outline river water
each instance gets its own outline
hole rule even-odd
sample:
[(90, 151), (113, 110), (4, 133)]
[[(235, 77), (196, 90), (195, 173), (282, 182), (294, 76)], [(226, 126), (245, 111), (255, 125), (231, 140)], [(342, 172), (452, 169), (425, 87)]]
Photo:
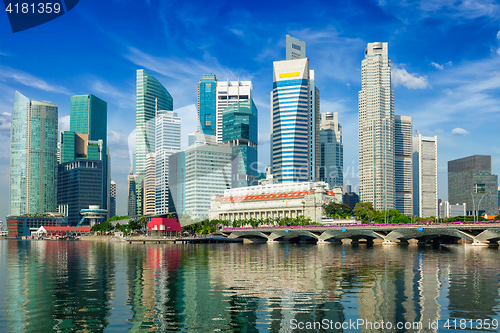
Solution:
[(496, 248), (473, 247), (469, 245), (443, 245), (439, 247), (396, 246), (276, 244), (189, 244), (185, 245), (163, 244), (132, 244), (116, 242), (64, 241), (28, 241), (0, 240), (0, 332), (122, 332), (126, 331), (139, 332), (461, 332), (468, 331), (499, 332), (500, 306), (500, 250)]

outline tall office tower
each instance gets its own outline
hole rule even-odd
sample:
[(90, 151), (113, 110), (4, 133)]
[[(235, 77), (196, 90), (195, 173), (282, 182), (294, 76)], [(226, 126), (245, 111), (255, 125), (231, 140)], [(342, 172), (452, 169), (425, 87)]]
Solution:
[(77, 133), (73, 131), (63, 131), (61, 134), (61, 162), (58, 166), (57, 185), (57, 203), (58, 211), (65, 214), (68, 218), (68, 224), (73, 226), (77, 224), (81, 218), (80, 210), (84, 209), (88, 209), (90, 205), (97, 205), (101, 207), (104, 198), (107, 194), (103, 177), (105, 170), (104, 164), (107, 159), (104, 149), (104, 145), (103, 140), (94, 141), (89, 139), (89, 135), (85, 133)]
[(365, 49), (365, 57), (362, 62), (362, 90), (358, 93), (359, 101), (359, 174), (360, 198), (362, 202), (372, 202), (375, 209), (384, 210), (394, 208), (395, 194), (394, 167), (394, 92), (391, 88), (391, 63), (388, 57), (388, 43), (368, 43)]
[(294, 38), (289, 35), (286, 35), (286, 60), (298, 59), (307, 57), (306, 56), (306, 47), (305, 42), (302, 41), (298, 39)]
[(320, 136), (320, 166), (319, 175), (320, 181), (326, 181), (329, 185), (330, 189), (343, 185), (343, 154), (342, 131), (342, 126), (338, 121), (338, 112), (328, 112), (326, 113), (321, 113)]
[(56, 212), (57, 151), (58, 121), (58, 106), (51, 103), (31, 100), (16, 91), (14, 107), (12, 114), (10, 158), (10, 201), (9, 214), (14, 215)]
[(232, 149), (228, 146), (208, 144), (195, 144), (185, 149), (185, 213), (189, 215), (193, 218), (198, 218), (207, 217), (210, 206), (210, 200), (212, 195), (223, 195), (225, 189), (231, 188), (231, 161)]
[(498, 210), (500, 216), (500, 187), (498, 187), (498, 199), (499, 205)]
[(169, 188), (169, 156), (181, 150), (181, 118), (176, 115), (178, 114), (171, 111), (159, 111), (156, 120), (156, 137), (155, 141), (156, 149), (156, 176), (155, 184), (156, 188), (155, 201), (155, 210), (157, 215), (160, 215), (169, 213), (169, 206), (171, 206), (172, 197)]
[(217, 105), (216, 112), (216, 134), (217, 142), (223, 142), (223, 110), (235, 103), (247, 100), (252, 99), (252, 91), (253, 89), (251, 81), (228, 81), (218, 81), (217, 84), (216, 93), (217, 97), (216, 101)]
[(136, 154), (135, 163), (136, 185), (137, 207), (137, 215), (143, 214), (143, 207), (142, 186), (146, 170), (146, 155), (155, 151), (155, 118), (158, 110), (173, 111), (173, 100), (170, 94), (164, 86), (156, 79), (144, 70), (137, 70), (136, 95)]
[(498, 195), (497, 191), (498, 183), (498, 176), (491, 174), (491, 156), (487, 155), (475, 155), (448, 162), (448, 200), (451, 205), (466, 203), (467, 214), (479, 216), (484, 214), (491, 215), (496, 215), (498, 211)]
[(215, 74), (203, 74), (198, 84), (198, 99), (197, 103), (198, 119), (198, 125), (197, 132), (209, 135), (216, 135), (216, 94), (217, 80)]
[(394, 141), (395, 145), (394, 150), (395, 155), (394, 160), (395, 200), (395, 208), (399, 210), (401, 214), (409, 215), (413, 215), (413, 202), (412, 189), (413, 191), (412, 174), (413, 171), (412, 166), (412, 117), (395, 115), (394, 134)]
[(185, 170), (186, 164), (185, 155), (186, 157), (184, 150), (169, 156), (169, 186), (172, 200), (169, 204), (169, 212), (175, 212), (180, 216), (185, 213), (185, 177), (186, 173)]
[(294, 181), (319, 181), (319, 164), (320, 160), (319, 143), (319, 91), (315, 86), (314, 71), (309, 69), (309, 60), (303, 52), (303, 58), (273, 62), (273, 90), (271, 94), (272, 107), (271, 118), (271, 137), (272, 141), (271, 158), (271, 164), (274, 176), (280, 182)]
[(144, 185), (143, 190), (144, 192), (143, 215), (155, 215), (155, 204), (156, 200), (155, 193), (156, 189), (155, 182), (156, 168), (155, 164), (156, 160), (156, 155), (154, 152), (146, 154), (146, 173), (144, 179)]
[(116, 183), (113, 181), (111, 181), (110, 184), (110, 217), (112, 217), (116, 215)]
[(136, 216), (137, 214), (137, 204), (136, 187), (135, 176), (133, 173), (133, 168), (131, 165), (129, 175), (127, 175), (127, 215), (132, 216)]
[(109, 183), (110, 174), (109, 161), (107, 157), (108, 153), (107, 142), (107, 103), (94, 95), (90, 94), (88, 95), (76, 95), (71, 97), (70, 102), (70, 131), (77, 133), (83, 133), (88, 135), (88, 140), (95, 141), (102, 140), (103, 146), (102, 171), (103, 169), (102, 180), (103, 186), (102, 190), (104, 193), (102, 200), (99, 204), (102, 209), (108, 209), (109, 205)]
[(419, 135), (413, 137), (413, 215), (422, 217), (439, 216), (438, 205), (438, 183), (437, 160), (437, 136), (431, 137), (426, 137)]
[(222, 140), (231, 147), (232, 153), (231, 188), (259, 185), (258, 184), (258, 154), (257, 150), (258, 134), (258, 111), (252, 99), (238, 102), (230, 106), (223, 111), (223, 135)]

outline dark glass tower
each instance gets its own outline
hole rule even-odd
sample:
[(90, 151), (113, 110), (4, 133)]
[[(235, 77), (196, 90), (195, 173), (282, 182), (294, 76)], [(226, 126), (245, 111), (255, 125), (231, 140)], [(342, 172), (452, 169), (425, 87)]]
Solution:
[(234, 104), (230, 106), (223, 111), (223, 141), (232, 147), (232, 166), (231, 171), (232, 175), (231, 188), (257, 185), (258, 171), (257, 165), (258, 159), (257, 147), (258, 133), (258, 114), (257, 109), (252, 99), (248, 99)]
[(216, 76), (213, 74), (202, 75), (202, 76), (198, 84), (198, 132), (202, 132), (204, 134), (215, 135), (216, 127), (216, 89), (217, 83)]

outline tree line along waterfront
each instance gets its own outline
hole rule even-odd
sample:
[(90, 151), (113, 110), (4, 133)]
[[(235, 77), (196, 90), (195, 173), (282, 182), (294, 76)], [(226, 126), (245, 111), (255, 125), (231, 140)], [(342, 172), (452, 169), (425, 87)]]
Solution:
[[(391, 224), (422, 223), (440, 222), (445, 223), (470, 221), (470, 216), (462, 216), (452, 217), (445, 219), (437, 219), (433, 216), (427, 218), (423, 218), (416, 216), (408, 216), (401, 213), (396, 209), (392, 209), (381, 211), (374, 209), (371, 202), (360, 202), (352, 209), (348, 206), (344, 204), (332, 203), (324, 207), (324, 215), (327, 217), (340, 220), (355, 219), (365, 224), (374, 223), (380, 224), (385, 223)], [(192, 219), (189, 215), (185, 214), (179, 217), (174, 212), (162, 217), (178, 219), (182, 226), (182, 233), (186, 232), (190, 234), (210, 234), (218, 231), (225, 227), (240, 227), (244, 226), (248, 227), (275, 226), (300, 226), (304, 227), (310, 225), (315, 224), (311, 219), (300, 216), (295, 218), (287, 217), (274, 217), (257, 219), (253, 218), (247, 219), (239, 219), (234, 221), (219, 219), (205, 219), (201, 220), (197, 219)], [(103, 223), (93, 225), (91, 231), (97, 234), (102, 234), (115, 231), (122, 232), (126, 235), (145, 232), (148, 219), (146, 216), (137, 217), (125, 216), (114, 216)], [(490, 219), (486, 219), (481, 216), (477, 217), (478, 221), (492, 221), (500, 220), (500, 214)], [(113, 221), (129, 220), (127, 224), (112, 224)]]

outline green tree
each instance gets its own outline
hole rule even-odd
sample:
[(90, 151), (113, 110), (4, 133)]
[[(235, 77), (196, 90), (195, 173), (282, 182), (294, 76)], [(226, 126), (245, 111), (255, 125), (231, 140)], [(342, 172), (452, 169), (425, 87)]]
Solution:
[(332, 203), (331, 203), (326, 206), (324, 210), (326, 215), (331, 217), (340, 218), (345, 218), (351, 215), (352, 211), (350, 207), (344, 204)]
[(354, 208), (353, 212), (355, 216), (365, 222), (369, 222), (371, 220), (375, 220), (376, 215), (377, 211), (374, 210), (373, 205), (371, 202), (358, 202)]

